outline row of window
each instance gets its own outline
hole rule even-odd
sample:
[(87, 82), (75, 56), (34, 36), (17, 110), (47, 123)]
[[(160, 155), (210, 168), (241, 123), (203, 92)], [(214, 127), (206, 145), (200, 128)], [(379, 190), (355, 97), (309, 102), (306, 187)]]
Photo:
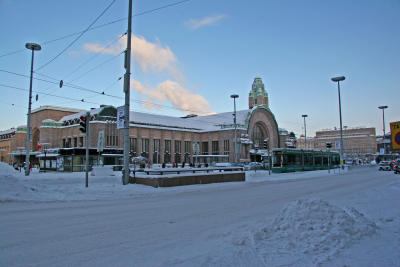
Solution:
[[(164, 149), (161, 151), (161, 139), (153, 139), (153, 153), (158, 154), (157, 158), (161, 152), (165, 153), (167, 155), (171, 153), (172, 149), (171, 148), (172, 140), (164, 140)], [(183, 152), (182, 149), (182, 141), (176, 139), (173, 144), (174, 144), (174, 150), (176, 154), (184, 153), (187, 154), (192, 154), (192, 141), (183, 141)], [(84, 147), (84, 136), (80, 137), (66, 138), (62, 139), (62, 148), (80, 147)], [(146, 138), (141, 138), (140, 147), (141, 154), (148, 154), (150, 151), (150, 139)], [(118, 136), (106, 136), (106, 146), (119, 146), (119, 140)], [(130, 152), (135, 155), (138, 151), (138, 142), (137, 138), (130, 138)], [(217, 155), (220, 154), (219, 141), (211, 141), (211, 154)], [(200, 154), (209, 155), (209, 142), (201, 142), (201, 150)], [(230, 140), (224, 140), (223, 153), (228, 155), (230, 150)]]
[[(169, 154), (173, 150), (171, 149), (172, 141), (170, 140), (164, 140), (164, 148), (161, 152), (161, 139), (153, 139), (153, 153), (159, 153), (164, 152), (164, 154)], [(192, 141), (183, 141), (183, 152), (182, 149), (182, 141), (176, 139), (173, 144), (175, 153), (184, 153), (188, 154), (192, 153)], [(148, 138), (141, 138), (141, 153), (149, 153), (150, 149), (149, 147), (150, 145)], [(138, 152), (138, 138), (130, 138), (130, 150), (133, 154)], [(211, 154), (219, 154), (220, 152), (219, 145), (219, 141), (212, 141), (211, 146)], [(201, 142), (201, 154), (205, 154), (205, 155), (209, 154), (209, 142)], [(229, 154), (230, 147), (229, 146), (229, 140), (224, 140), (224, 154)]]

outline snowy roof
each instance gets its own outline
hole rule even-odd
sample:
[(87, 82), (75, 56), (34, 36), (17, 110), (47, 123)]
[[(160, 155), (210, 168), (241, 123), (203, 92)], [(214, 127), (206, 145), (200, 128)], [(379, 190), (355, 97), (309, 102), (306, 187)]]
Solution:
[(10, 128), (10, 129), (2, 131), (0, 131), (0, 135), (7, 134), (15, 133), (16, 129), (14, 128)]
[(80, 112), (83, 110), (81, 109), (80, 109), (64, 107), (56, 106), (47, 105), (43, 106), (40, 106), (40, 107), (33, 110), (32, 111), (31, 113), (40, 112), (38, 111), (47, 110), (55, 110), (59, 111), (74, 112)]
[[(227, 112), (204, 116), (198, 116), (189, 118), (185, 118), (168, 116), (137, 112), (130, 112), (130, 123), (135, 125), (139, 125), (153, 127), (173, 128), (182, 130), (209, 131), (219, 130), (222, 128), (233, 128), (233, 112)], [(250, 110), (241, 110), (236, 112), (237, 114), (237, 123), (239, 128), (244, 126)]]
[(77, 118), (78, 118), (83, 115), (84, 117), (86, 114), (86, 112), (90, 112), (91, 117), (92, 116), (97, 114), (104, 108), (102, 107), (98, 107), (100, 108), (95, 108), (88, 111), (84, 110), (82, 110), (74, 114), (69, 115), (62, 117), (60, 121), (59, 122), (67, 121), (69, 120), (73, 120)]

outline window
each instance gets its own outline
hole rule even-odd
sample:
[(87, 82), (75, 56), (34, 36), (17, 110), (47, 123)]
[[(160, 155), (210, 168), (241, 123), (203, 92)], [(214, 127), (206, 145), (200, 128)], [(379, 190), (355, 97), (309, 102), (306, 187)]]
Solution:
[(141, 155), (142, 156), (148, 158), (149, 154), (149, 139), (145, 138), (142, 138)]
[(65, 148), (66, 148), (66, 139), (62, 139), (62, 147)]
[(229, 140), (224, 140), (224, 155), (229, 155), (230, 148), (230, 144)]
[(167, 163), (171, 162), (171, 154), (170, 156), (171, 150), (171, 140), (164, 140), (165, 144), (164, 149), (164, 162)]
[(219, 142), (217, 141), (212, 141), (212, 154), (214, 155), (218, 155), (219, 153)]
[(76, 147), (77, 147), (77, 137), (74, 137), (73, 140), (73, 146)]
[(160, 141), (162, 140), (158, 139), (153, 139), (153, 163), (160, 163), (160, 146), (161, 142)]
[(202, 154), (204, 155), (208, 155), (208, 142), (202, 142)]
[(71, 138), (66, 139), (68, 140), (67, 143), (67, 147), (70, 148), (72, 144)]
[(253, 129), (252, 135), (251, 139), (252, 139), (254, 145), (253, 148), (257, 148), (262, 149), (263, 147), (263, 143), (265, 139), (265, 137), (262, 130), (260, 126), (256, 124)]
[(184, 152), (190, 154), (191, 148), (190, 150), (191, 142), (189, 141), (184, 141)]
[(130, 153), (132, 157), (136, 157), (137, 155), (137, 139), (135, 138), (130, 138)]
[(83, 140), (83, 136), (81, 137), (79, 137), (79, 147), (83, 147), (83, 142), (84, 144)]
[(189, 141), (184, 141), (184, 151), (185, 153), (184, 158), (185, 156), (184, 160), (185, 162), (189, 162), (190, 160), (191, 143), (190, 141)]
[(175, 161), (176, 163), (180, 163), (181, 161), (181, 141), (175, 140)]

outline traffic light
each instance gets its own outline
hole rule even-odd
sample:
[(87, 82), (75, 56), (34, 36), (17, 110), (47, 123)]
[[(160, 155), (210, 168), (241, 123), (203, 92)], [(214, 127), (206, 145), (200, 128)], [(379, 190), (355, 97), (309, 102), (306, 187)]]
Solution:
[(268, 149), (268, 141), (266, 138), (263, 142), (263, 147), (264, 149)]
[(330, 151), (330, 150), (332, 147), (332, 143), (326, 143), (326, 151)]
[(82, 133), (86, 133), (86, 129), (87, 125), (86, 117), (84, 116), (80, 116), (80, 127), (79, 129)]

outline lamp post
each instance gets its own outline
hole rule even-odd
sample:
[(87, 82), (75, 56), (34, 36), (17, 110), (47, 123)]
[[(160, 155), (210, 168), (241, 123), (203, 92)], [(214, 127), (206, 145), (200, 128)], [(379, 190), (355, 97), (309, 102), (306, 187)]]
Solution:
[(378, 108), (382, 110), (383, 114), (383, 154), (385, 154), (385, 122), (384, 111), (387, 107), (388, 109), (388, 106), (379, 106)]
[[(340, 153), (341, 161), (343, 161), (343, 149), (344, 151), (343, 144), (343, 136), (342, 123), (341, 106), (340, 88), (340, 81), (346, 80), (344, 76), (338, 76), (340, 77), (335, 77), (330, 79), (334, 82), (337, 82), (338, 86), (339, 107), (340, 125)], [(342, 162), (341, 163), (342, 165)]]
[(51, 147), (51, 143), (41, 143), (41, 144), (43, 147), (43, 151), (45, 155), (44, 160), (44, 172), (46, 172), (47, 167), (46, 163), (47, 159), (47, 149), (50, 145)]
[(232, 94), (230, 97), (234, 99), (234, 115), (233, 113), (234, 129), (235, 129), (234, 132), (234, 162), (237, 163), (237, 131), (236, 114), (236, 104), (235, 100), (240, 96), (236, 94)]
[(304, 146), (305, 150), (307, 148), (306, 137), (306, 120), (305, 120), (308, 115), (304, 114), (302, 116), (304, 120)]
[(33, 73), (34, 55), (34, 51), (40, 51), (42, 47), (38, 44), (32, 43), (26, 43), (25, 47), (30, 50), (32, 50), (31, 62), (30, 83), (29, 96), (27, 124), (27, 128), (26, 147), (26, 158), (25, 163), (26, 161), (25, 170), (25, 175), (29, 177), (30, 171), (30, 148), (31, 132), (32, 134), (30, 122), (31, 118), (31, 114), (32, 96), (32, 87)]

